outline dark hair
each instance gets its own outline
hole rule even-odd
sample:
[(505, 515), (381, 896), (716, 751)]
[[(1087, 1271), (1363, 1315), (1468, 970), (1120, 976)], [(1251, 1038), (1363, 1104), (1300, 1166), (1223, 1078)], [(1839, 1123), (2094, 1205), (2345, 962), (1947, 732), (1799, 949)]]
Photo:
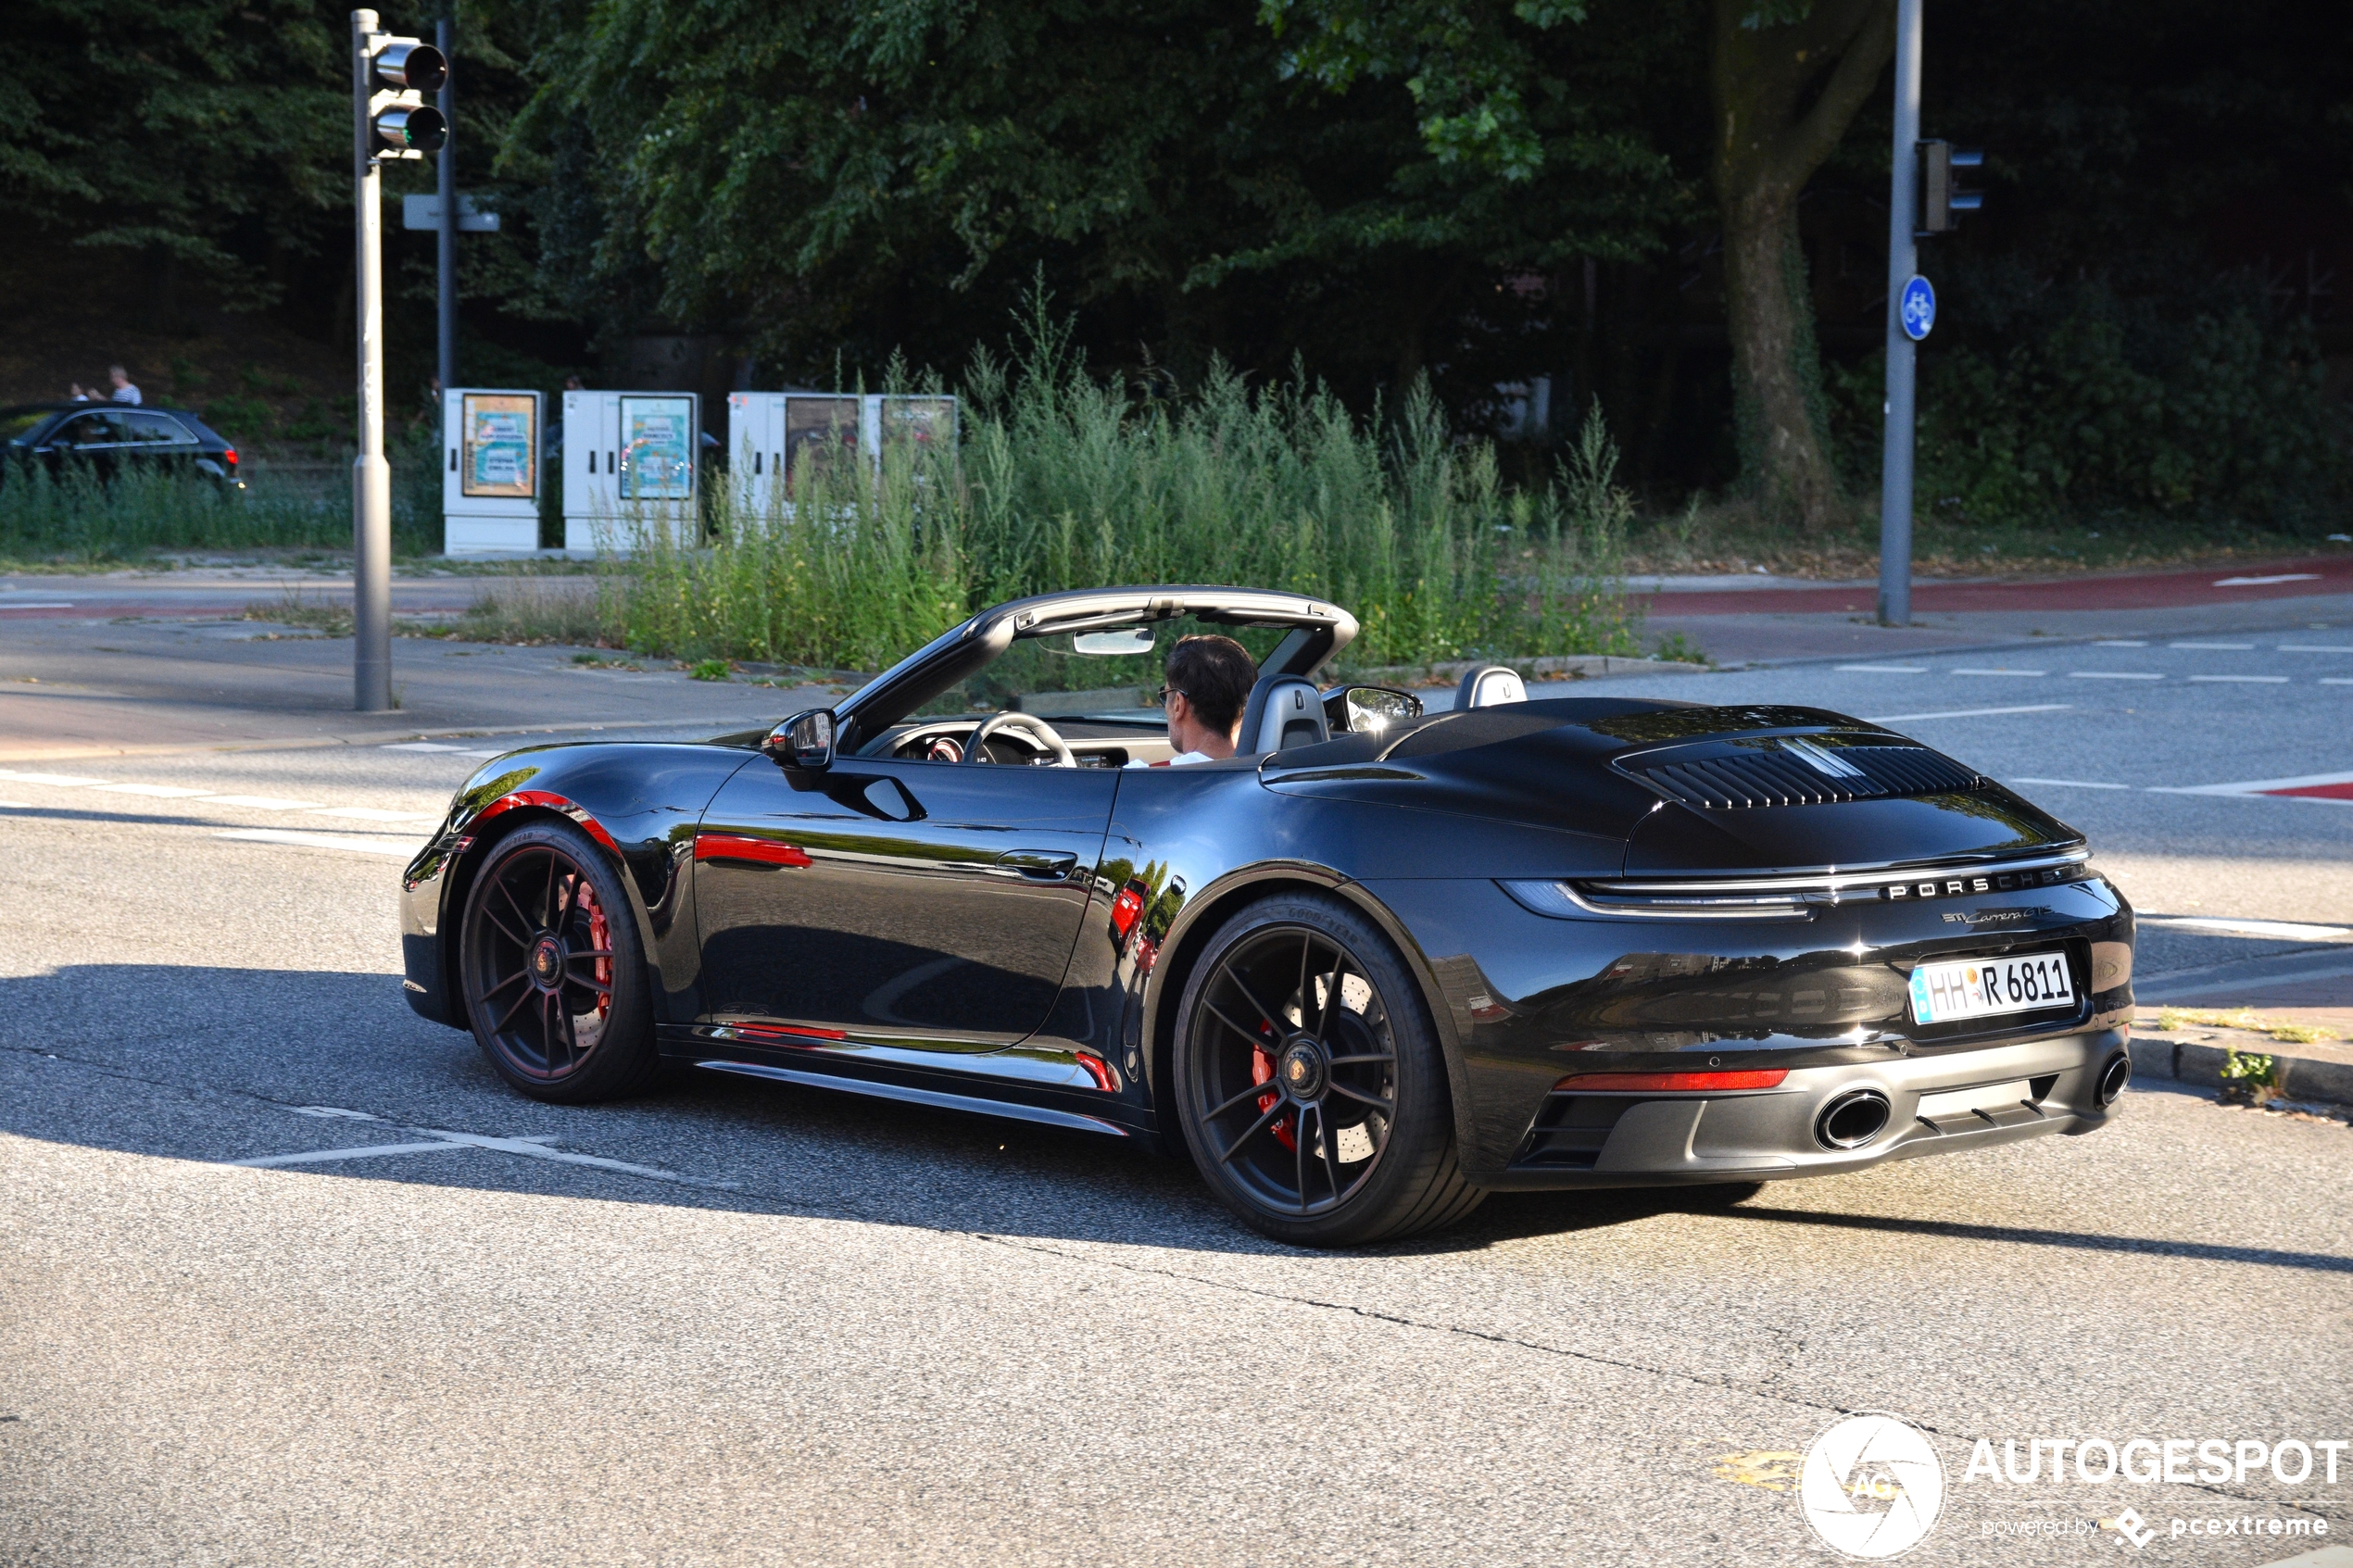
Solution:
[(1230, 733), (1240, 717), (1258, 675), (1256, 664), (1244, 647), (1234, 639), (1219, 634), (1197, 634), (1180, 638), (1170, 650), (1165, 665), (1167, 685), (1186, 695), (1197, 720), (1214, 732)]

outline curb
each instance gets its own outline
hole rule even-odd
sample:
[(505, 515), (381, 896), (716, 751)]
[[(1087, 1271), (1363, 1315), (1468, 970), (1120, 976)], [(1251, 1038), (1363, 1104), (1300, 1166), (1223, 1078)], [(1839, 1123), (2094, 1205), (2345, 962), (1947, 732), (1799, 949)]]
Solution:
[[(2127, 1045), (2133, 1073), (2218, 1090), (2225, 1084), (2221, 1073), (2231, 1053), (2224, 1048), (2188, 1042), (2133, 1038)], [(2353, 1065), (2269, 1052), (2274, 1064), (2276, 1095), (2291, 1100), (2353, 1106)]]

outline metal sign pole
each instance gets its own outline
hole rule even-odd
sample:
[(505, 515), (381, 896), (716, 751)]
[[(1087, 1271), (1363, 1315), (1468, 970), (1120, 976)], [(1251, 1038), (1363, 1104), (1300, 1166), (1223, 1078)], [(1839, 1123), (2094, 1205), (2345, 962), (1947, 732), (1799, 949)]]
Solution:
[[(439, 213), (438, 236), (438, 377), (445, 392), (457, 384), (457, 237), (459, 231), (459, 199), (456, 186), (454, 69), (439, 91), (437, 106), (451, 133), (439, 149), (437, 160)], [(446, 59), (453, 59), (454, 20), (447, 15), (436, 22), (436, 44)]]
[(359, 345), (359, 453), (354, 462), (354, 567), (355, 708), (363, 713), (391, 709), (389, 584), (390, 531), (389, 468), (384, 452), (384, 377), (380, 175), (372, 155), (370, 102), (373, 86), (368, 39), (379, 31), (374, 10), (352, 12), (357, 217), (355, 284)]
[(1913, 518), (1916, 346), (1902, 322), (1904, 291), (1917, 268), (1917, 172), (1922, 47), (1921, 0), (1897, 0), (1897, 10), (1885, 358), (1886, 367), (1878, 617), (1881, 625), (1906, 626), (1910, 619)]

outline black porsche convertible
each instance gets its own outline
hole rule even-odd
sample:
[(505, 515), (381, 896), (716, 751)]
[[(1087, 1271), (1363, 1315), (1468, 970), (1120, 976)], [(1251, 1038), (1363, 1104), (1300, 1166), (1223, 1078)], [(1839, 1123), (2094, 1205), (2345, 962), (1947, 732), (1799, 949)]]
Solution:
[[(669, 1063), (1050, 1123), (1189, 1156), (1233, 1211), (1271, 1236), (1314, 1246), (1391, 1239), (1453, 1223), (1493, 1189), (1759, 1183), (2104, 1126), (2125, 1087), (2134, 917), (2073, 831), (1958, 761), (1874, 724), (1816, 709), (1591, 696), (1529, 700), (1507, 671), (1473, 671), (1453, 710), (1428, 714), (1409, 692), (1315, 682), (1358, 629), (1345, 609), (1292, 594), (1214, 587), (1136, 587), (1055, 594), (997, 606), (951, 629), (833, 708), (698, 744), (574, 744), (522, 749), (483, 766), (403, 878), (406, 993), (418, 1012), (473, 1034), (500, 1074), (527, 1096), (578, 1103), (640, 1091)], [(1193, 627), (1249, 640), (1260, 664), (1233, 759), (1172, 768), (1164, 721), (1145, 705), (1170, 637)]]

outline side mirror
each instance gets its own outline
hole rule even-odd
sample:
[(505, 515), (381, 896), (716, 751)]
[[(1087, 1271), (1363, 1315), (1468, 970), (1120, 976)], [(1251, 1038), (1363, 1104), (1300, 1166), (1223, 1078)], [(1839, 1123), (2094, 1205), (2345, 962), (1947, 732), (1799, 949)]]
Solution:
[(762, 750), (784, 765), (819, 771), (828, 767), (833, 759), (837, 722), (835, 714), (829, 709), (816, 709), (799, 714), (775, 726), (763, 744)]
[(1336, 733), (1375, 733), (1423, 716), (1424, 705), (1418, 696), (1399, 689), (1369, 685), (1347, 685), (1324, 694), (1327, 725)]

